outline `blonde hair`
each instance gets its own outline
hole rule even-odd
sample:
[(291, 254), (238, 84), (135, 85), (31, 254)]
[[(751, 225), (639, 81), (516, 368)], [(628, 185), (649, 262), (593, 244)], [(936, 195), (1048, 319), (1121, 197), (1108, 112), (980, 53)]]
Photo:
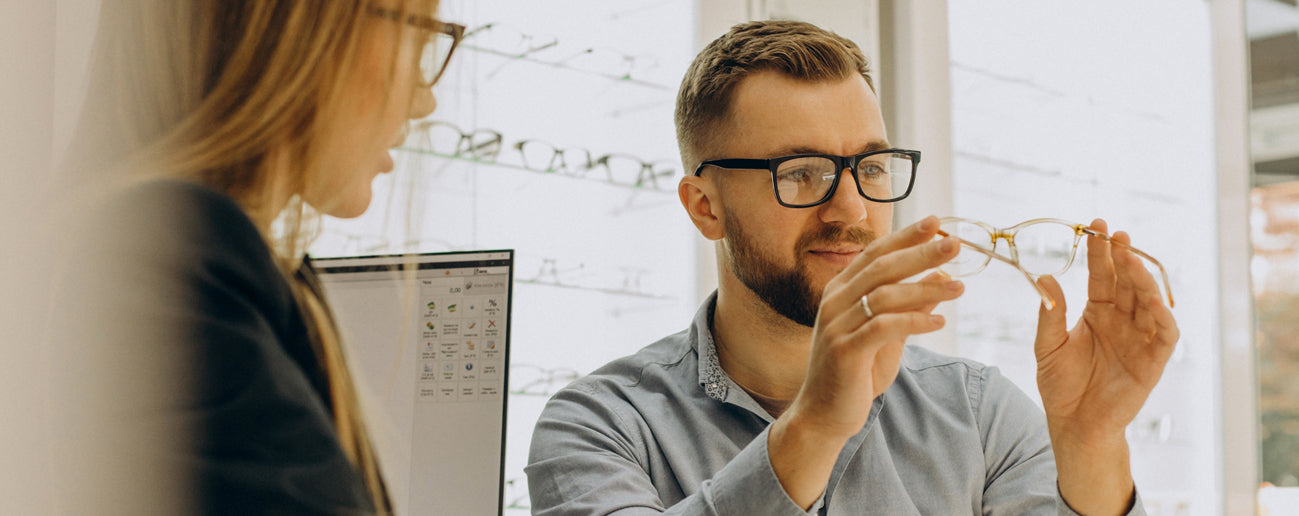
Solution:
[(685, 169), (692, 170), (701, 160), (715, 157), (700, 155), (719, 128), (719, 123), (728, 116), (732, 95), (737, 85), (751, 73), (763, 70), (773, 70), (793, 78), (810, 82), (842, 80), (858, 73), (873, 90), (868, 61), (855, 42), (806, 22), (774, 20), (749, 22), (737, 25), (705, 47), (694, 60), (685, 75), (679, 89), (674, 116), (677, 138)]
[[(332, 131), (346, 130), (332, 122), (354, 93), (344, 85), (363, 41), (367, 23), (392, 23), (369, 14), (370, 4), (359, 0), (282, 1), (264, 0), (183, 1), (179, 0), (104, 0), (91, 63), (89, 94), (61, 178), (68, 188), (100, 188), (154, 178), (172, 178), (193, 181), (229, 195), (256, 221), (278, 220), (273, 229), (261, 223), (263, 234), (296, 296), (328, 380), (335, 426), (344, 452), (361, 473), (376, 508), (382, 513), (391, 511), (369, 433), (361, 415), (360, 401), (336, 326), (324, 300), (295, 276), (318, 214), (297, 195), (319, 180), (313, 173), (321, 168), (319, 147)], [(435, 12), (438, 0), (398, 0), (397, 12)], [(295, 193), (282, 212), (274, 203), (278, 181)], [(293, 174), (287, 178), (271, 177), (284, 171)], [(400, 31), (417, 29), (401, 24)]]

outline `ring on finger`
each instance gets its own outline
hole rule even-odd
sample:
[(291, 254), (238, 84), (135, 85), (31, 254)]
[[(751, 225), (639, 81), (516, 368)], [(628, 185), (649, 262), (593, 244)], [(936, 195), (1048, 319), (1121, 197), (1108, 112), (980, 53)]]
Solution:
[(869, 301), (867, 296), (861, 296), (861, 305), (867, 319), (872, 319), (875, 315), (873, 311), (869, 305)]

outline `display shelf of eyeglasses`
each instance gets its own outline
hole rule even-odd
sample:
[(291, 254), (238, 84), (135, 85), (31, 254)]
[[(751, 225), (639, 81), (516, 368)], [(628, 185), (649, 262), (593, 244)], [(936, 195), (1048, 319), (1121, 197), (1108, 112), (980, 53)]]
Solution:
[(522, 32), (503, 23), (492, 22), (465, 31), (461, 48), (510, 60), (523, 61), (656, 90), (671, 91), (671, 86), (644, 79), (646, 73), (660, 66), (657, 58), (645, 55), (633, 55), (614, 49), (595, 47), (578, 47), (562, 44), (558, 37)]
[(665, 160), (648, 161), (627, 153), (607, 153), (596, 157), (588, 150), (574, 147), (562, 148), (539, 139), (526, 139), (515, 142), (511, 145), (518, 163), (500, 161), (505, 139), (500, 132), (483, 128), (466, 131), (448, 122), (433, 120), (423, 120), (412, 125), (412, 135), (402, 150), (446, 159), (546, 175), (598, 182), (618, 187), (669, 194), (675, 192), (669, 179), (677, 173), (674, 167)]

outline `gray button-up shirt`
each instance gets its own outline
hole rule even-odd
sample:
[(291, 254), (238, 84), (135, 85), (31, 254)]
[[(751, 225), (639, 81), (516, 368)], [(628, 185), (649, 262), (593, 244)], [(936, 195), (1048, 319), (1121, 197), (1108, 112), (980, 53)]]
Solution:
[[(649, 514), (732, 515), (828, 514), (839, 515), (1074, 514), (1057, 494), (1055, 465), (1043, 414), (1026, 395), (992, 367), (907, 346), (896, 381), (873, 405), (865, 427), (843, 447), (821, 499), (805, 512), (788, 497), (774, 473), (768, 455), (767, 430), (774, 419), (721, 370), (710, 330), (715, 294), (700, 309), (690, 327), (605, 366), (558, 392), (547, 404), (533, 434), (527, 473), (533, 515)], [(1143, 513), (1138, 499), (1132, 514)]]

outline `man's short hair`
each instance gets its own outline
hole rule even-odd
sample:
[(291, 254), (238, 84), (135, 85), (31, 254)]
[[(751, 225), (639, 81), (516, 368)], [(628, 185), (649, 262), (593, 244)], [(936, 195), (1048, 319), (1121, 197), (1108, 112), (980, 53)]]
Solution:
[(813, 82), (844, 80), (856, 73), (861, 75), (873, 90), (868, 61), (856, 44), (843, 37), (808, 23), (795, 21), (756, 21), (736, 25), (701, 51), (685, 74), (679, 90), (674, 117), (679, 148), (688, 174), (697, 163), (701, 150), (710, 144), (710, 138), (717, 130), (719, 123), (727, 117), (735, 87), (747, 76), (756, 71), (773, 70), (795, 79)]

